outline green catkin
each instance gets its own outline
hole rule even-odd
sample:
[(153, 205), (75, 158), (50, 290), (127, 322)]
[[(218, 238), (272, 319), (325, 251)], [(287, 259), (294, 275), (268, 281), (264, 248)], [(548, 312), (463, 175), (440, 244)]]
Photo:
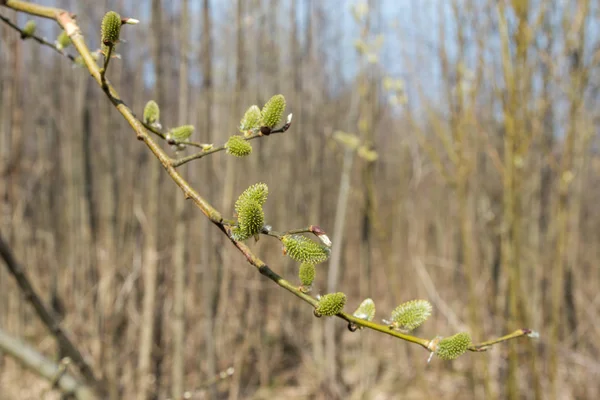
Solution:
[(372, 321), (374, 318), (376, 310), (374, 301), (370, 298), (366, 298), (358, 307), (353, 314), (354, 317), (362, 319), (368, 321)]
[(326, 294), (320, 298), (318, 303), (315, 309), (315, 315), (320, 316), (332, 316), (340, 313), (343, 309), (346, 302), (346, 295), (340, 291), (336, 293)]
[(239, 130), (247, 136), (252, 133), (256, 130), (260, 128), (262, 120), (261, 111), (257, 105), (253, 105), (246, 111), (240, 123)]
[(301, 263), (299, 270), (299, 276), (302, 286), (309, 287), (311, 286), (315, 278), (316, 271), (315, 270), (315, 265), (310, 263)]
[(159, 120), (160, 114), (159, 105), (153, 100), (149, 100), (146, 104), (144, 108), (143, 117), (144, 123), (151, 125), (156, 124)]
[(236, 201), (235, 205), (235, 209), (238, 214), (241, 206), (247, 201), (255, 201), (262, 206), (266, 202), (268, 195), (268, 186), (263, 183), (257, 183), (247, 188), (241, 195), (240, 195)]
[(461, 332), (449, 337), (442, 339), (438, 344), (435, 353), (438, 357), (444, 360), (453, 360), (457, 358), (466, 352), (471, 344), (471, 338), (470, 334), (465, 332)]
[(298, 262), (317, 264), (325, 261), (329, 258), (330, 252), (329, 248), (319, 243), (317, 243), (301, 235), (284, 235), (281, 240), (284, 246), (286, 253), (294, 260)]
[(272, 128), (281, 122), (286, 105), (286, 101), (283, 95), (279, 94), (272, 97), (264, 106), (262, 112), (262, 125), (267, 127)]
[(119, 40), (120, 31), (121, 25), (121, 18), (119, 14), (113, 11), (108, 11), (104, 16), (102, 20), (101, 27), (101, 43), (107, 46), (112, 46), (116, 44)]
[(189, 139), (193, 133), (195, 129), (193, 125), (184, 125), (174, 128), (172, 128), (169, 133), (170, 138), (171, 138), (177, 141), (185, 141)]
[(259, 234), (264, 226), (264, 212), (261, 205), (255, 201), (246, 201), (240, 209), (238, 213), (238, 234), (245, 238), (248, 238)]
[(392, 313), (391, 320), (391, 324), (393, 327), (402, 331), (411, 331), (419, 326), (428, 319), (432, 312), (432, 306), (427, 300), (412, 300), (399, 305)]
[(244, 157), (250, 155), (252, 151), (252, 146), (245, 140), (243, 136), (238, 135), (234, 135), (230, 137), (225, 145), (227, 153), (237, 157)]

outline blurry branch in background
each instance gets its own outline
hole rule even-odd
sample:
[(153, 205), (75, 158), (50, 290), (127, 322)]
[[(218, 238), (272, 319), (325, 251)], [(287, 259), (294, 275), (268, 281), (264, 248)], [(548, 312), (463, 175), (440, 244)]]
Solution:
[(24, 297), (32, 306), (40, 319), (65, 351), (65, 355), (71, 358), (78, 368), (89, 386), (99, 388), (100, 384), (95, 375), (92, 367), (84, 358), (81, 352), (76, 346), (60, 323), (58, 319), (51, 310), (44, 302), (41, 295), (36, 291), (25, 271), (15, 258), (9, 246), (0, 233), (0, 255), (4, 261), (9, 273), (14, 277)]
[[(232, 243), (260, 273), (315, 308), (315, 316), (335, 316), (348, 322), (350, 331), (368, 328), (421, 346), (440, 358), (446, 360), (454, 359), (468, 351), (478, 352), (486, 350), (489, 346), (515, 338), (537, 334), (528, 329), (520, 329), (506, 336), (476, 344), (472, 343), (470, 335), (464, 332), (445, 338), (437, 337), (431, 340), (411, 335), (410, 331), (422, 324), (431, 314), (431, 305), (425, 300), (414, 300), (399, 305), (384, 324), (374, 323), (375, 307), (373, 300), (366, 299), (353, 314), (343, 312), (347, 297), (341, 292), (314, 297), (310, 295), (310, 284), (304, 285), (315, 274), (306, 274), (302, 276), (303, 285), (295, 285), (280, 276), (250, 250), (243, 241), (252, 238), (258, 239), (262, 233), (281, 241), (284, 253), (303, 265), (314, 265), (329, 259), (331, 241), (321, 229), (310, 229), (321, 241), (316, 242), (298, 233), (287, 233), (280, 236), (269, 234), (273, 229), (265, 224), (263, 207), (269, 191), (265, 184), (256, 184), (248, 188), (235, 203), (236, 221), (225, 220), (220, 212), (201, 196), (175, 168), (184, 163), (218, 151), (226, 150), (228, 154), (238, 157), (248, 156), (253, 150), (247, 140), (289, 130), (291, 122), (291, 114), (281, 128), (275, 128), (281, 123), (286, 104), (283, 95), (275, 95), (260, 109), (256, 105), (250, 107), (241, 120), (239, 129), (242, 135), (232, 135), (224, 146), (179, 159), (172, 159), (152, 137), (157, 135), (180, 152), (195, 129), (186, 124), (161, 135), (148, 129), (149, 125), (155, 128), (160, 127), (158, 105), (152, 101), (147, 104), (143, 119), (139, 120), (133, 112), (121, 99), (117, 91), (106, 77), (108, 62), (104, 62), (104, 68), (100, 68), (86, 44), (80, 29), (70, 13), (60, 9), (45, 7), (22, 1), (4, 0), (0, 4), (26, 13), (56, 20), (62, 28), (81, 57), (91, 75), (114, 106), (130, 125), (138, 139), (148, 147), (183, 193), (187, 199), (191, 199), (209, 220), (230, 239)], [(102, 43), (114, 45), (119, 40), (115, 37), (106, 37), (107, 33), (103, 30)], [(104, 49), (103, 54), (110, 57), (112, 50)], [(87, 364), (77, 363), (80, 368), (89, 368)], [(301, 271), (314, 271), (311, 267)], [(174, 140), (169, 143), (169, 133)], [(53, 330), (54, 334), (63, 332)]]
[(196, 395), (201, 397), (206, 395), (206, 390), (213, 385), (222, 381), (228, 379), (232, 377), (235, 371), (233, 367), (230, 367), (220, 372), (216, 375), (198, 385), (198, 387), (192, 391), (188, 391), (184, 392), (182, 398), (186, 399), (190, 399), (195, 398)]
[(87, 386), (81, 383), (74, 377), (65, 370), (68, 364), (68, 358), (61, 361), (59, 365), (45, 357), (36, 350), (26, 343), (9, 335), (0, 328), (0, 350), (12, 357), (28, 369), (43, 377), (51, 383), (51, 389), (58, 389), (65, 395), (73, 396), (79, 400), (90, 400), (98, 398), (94, 392)]
[(63, 47), (60, 46), (57, 42), (53, 43), (49, 42), (45, 38), (35, 35), (36, 25), (34, 21), (29, 21), (22, 29), (4, 16), (0, 14), (0, 19), (14, 29), (20, 32), (22, 39), (32, 39), (41, 45), (46, 46), (52, 49), (61, 55), (66, 57), (74, 63), (77, 59), (72, 55), (65, 52)]

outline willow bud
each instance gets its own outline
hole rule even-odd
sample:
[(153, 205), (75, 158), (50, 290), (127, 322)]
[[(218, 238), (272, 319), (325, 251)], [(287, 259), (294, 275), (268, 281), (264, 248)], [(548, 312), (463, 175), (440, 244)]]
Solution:
[(354, 317), (362, 319), (368, 321), (372, 321), (374, 318), (376, 310), (374, 301), (370, 298), (366, 298), (358, 307), (353, 314)]
[(238, 135), (232, 135), (228, 140), (225, 145), (227, 153), (237, 157), (244, 157), (250, 155), (252, 151), (252, 146), (242, 136)]
[(29, 20), (25, 25), (22, 31), (21, 38), (24, 39), (28, 38), (34, 35), (36, 30), (36, 25), (35, 21), (31, 20)]
[(281, 122), (286, 105), (286, 102), (284, 96), (279, 94), (272, 97), (264, 106), (262, 110), (262, 125), (269, 128), (273, 128), (273, 127)]
[(432, 312), (432, 306), (427, 300), (411, 300), (400, 305), (392, 312), (391, 321), (385, 321), (393, 328), (401, 331), (408, 332), (413, 330), (419, 326), (428, 319)]
[(151, 125), (158, 123), (160, 115), (160, 110), (158, 104), (153, 100), (149, 100), (146, 104), (144, 108), (143, 117), (144, 123)]
[(342, 311), (346, 302), (346, 295), (340, 291), (336, 293), (326, 294), (320, 298), (314, 312), (315, 316), (334, 316)]
[(437, 348), (434, 353), (440, 358), (444, 360), (453, 360), (457, 358), (466, 352), (471, 344), (471, 338), (470, 334), (465, 332), (461, 332), (454, 335), (450, 337), (444, 338), (437, 343)]
[(261, 110), (257, 105), (253, 105), (246, 111), (240, 123), (239, 130), (246, 136), (248, 136), (260, 128), (262, 119), (261, 114)]
[(121, 18), (119, 14), (113, 11), (108, 11), (104, 16), (102, 20), (101, 27), (101, 41), (104, 45), (108, 46), (112, 46), (116, 44), (119, 40), (120, 31), (121, 25)]
[(301, 235), (284, 235), (281, 240), (284, 246), (285, 252), (294, 260), (298, 262), (316, 264), (326, 261), (329, 257), (330, 253), (330, 249), (323, 245), (315, 242)]
[(310, 263), (301, 263), (299, 271), (299, 276), (302, 286), (306, 287), (310, 287), (314, 281), (315, 275), (315, 265)]
[(246, 202), (251, 201), (255, 202), (262, 206), (266, 202), (268, 195), (268, 186), (264, 183), (257, 183), (247, 188), (237, 199), (235, 205), (235, 209), (238, 214), (240, 213), (240, 209), (243, 207)]
[(71, 44), (71, 40), (70, 38), (65, 31), (61, 31), (59, 35), (56, 40), (56, 45), (57, 49), (61, 50), (66, 48), (70, 46)]

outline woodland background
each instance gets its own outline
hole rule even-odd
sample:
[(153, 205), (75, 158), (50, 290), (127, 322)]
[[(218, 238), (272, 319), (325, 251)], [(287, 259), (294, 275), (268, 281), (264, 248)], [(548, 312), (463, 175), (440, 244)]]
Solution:
[[(484, 0), (370, 1), (367, 14), (354, 18), (350, 2), (327, 0), (53, 1), (39, 2), (74, 10), (91, 48), (99, 46), (99, 21), (108, 9), (141, 20), (139, 26), (122, 28), (121, 60), (112, 60), (107, 76), (139, 116), (147, 100), (159, 102), (163, 126), (196, 125), (195, 141), (221, 144), (234, 133), (246, 107), (283, 93), (295, 120), (289, 132), (253, 141), (254, 154), (239, 160), (222, 152), (184, 166), (185, 177), (225, 215), (233, 215), (233, 201), (244, 188), (259, 181), (269, 184), (266, 219), (277, 231), (320, 224), (340, 249), (339, 276), (328, 275), (328, 262), (318, 266), (314, 292), (345, 291), (350, 311), (368, 296), (376, 300), (378, 321), (402, 301), (423, 297), (434, 303), (434, 315), (416, 334), (430, 338), (467, 329), (477, 342), (525, 327), (540, 331), (540, 340), (521, 339), (480, 354), (470, 353), (453, 362), (431, 361), (423, 349), (372, 331), (348, 332), (342, 320), (315, 319), (309, 307), (261, 276), (178, 190), (147, 149), (139, 142), (83, 68), (72, 68), (68, 60), (0, 25), (0, 231), (34, 281), (103, 376), (114, 398), (163, 398), (198, 387), (232, 365), (235, 375), (195, 393), (196, 398), (281, 398), (424, 399), (437, 398), (590, 399), (600, 397), (600, 135), (600, 4), (586, 0)], [(25, 340), (50, 357), (59, 357), (55, 342), (23, 299), (10, 274), (0, 268), (0, 328)], [(49, 384), (0, 355), (0, 399), (39, 398)], [(298, 265), (281, 255), (281, 243), (265, 236), (251, 246), (276, 271), (293, 281)], [(353, 155), (331, 136), (337, 130), (356, 134), (379, 154), (374, 163)], [(343, 239), (333, 235), (344, 164), (350, 181)], [(142, 312), (154, 270), (157, 283), (152, 314)], [(38, 20), (38, 32), (51, 40), (60, 32), (53, 21)], [(29, 18), (0, 7), (0, 13), (22, 26)], [(152, 344), (140, 340), (151, 324)], [(142, 384), (140, 370), (154, 376)]]

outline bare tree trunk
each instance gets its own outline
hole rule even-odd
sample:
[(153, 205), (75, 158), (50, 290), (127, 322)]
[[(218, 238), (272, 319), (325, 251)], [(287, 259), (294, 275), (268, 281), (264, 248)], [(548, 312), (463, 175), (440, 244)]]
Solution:
[(567, 246), (570, 242), (570, 222), (575, 216), (571, 214), (578, 209), (571, 204), (573, 202), (571, 185), (576, 171), (576, 166), (573, 162), (576, 149), (577, 137), (584, 128), (578, 124), (579, 113), (582, 106), (584, 93), (588, 76), (588, 72), (582, 64), (583, 55), (585, 48), (586, 29), (585, 21), (587, 20), (590, 6), (590, 0), (579, 0), (572, 16), (576, 22), (571, 28), (574, 39), (567, 40), (567, 49), (571, 52), (567, 55), (570, 62), (569, 106), (569, 123), (558, 175), (558, 202), (556, 212), (557, 241), (552, 272), (552, 289), (550, 339), (550, 376), (552, 387), (553, 398), (561, 398), (559, 390), (561, 377), (559, 375), (559, 348), (564, 315), (570, 313), (575, 316), (574, 303), (569, 300), (573, 294), (572, 266), (567, 262), (568, 250)]
[[(144, 290), (141, 321), (138, 363), (138, 399), (148, 399), (155, 390), (151, 366), (154, 338), (157, 282), (158, 268), (158, 253), (157, 249), (158, 241), (157, 233), (158, 223), (158, 199), (160, 176), (160, 165), (153, 160), (149, 160), (148, 170), (149, 174), (144, 217), (142, 223), (142, 230), (144, 237), (143, 264), (143, 284)], [(162, 38), (164, 34), (162, 27), (162, 17), (161, 0), (152, 0), (153, 56), (156, 84), (155, 97), (160, 106), (164, 95), (162, 79), (164, 79), (162, 65)]]
[[(175, 232), (175, 238), (173, 246), (173, 258), (172, 267), (174, 271), (173, 302), (173, 321), (172, 325), (173, 341), (172, 384), (171, 394), (173, 399), (183, 399), (184, 387), (185, 353), (185, 292), (186, 288), (185, 279), (185, 243), (187, 227), (185, 215), (185, 199), (182, 194), (176, 193), (174, 214), (176, 219)], [(180, 47), (178, 121), (180, 125), (186, 124), (188, 105), (188, 84), (189, 28), (189, 14), (188, 0), (183, 0), (181, 7), (179, 41)]]
[[(204, 328), (205, 354), (201, 361), (206, 362), (206, 378), (209, 379), (217, 374), (217, 354), (214, 322), (218, 301), (221, 269), (221, 265), (215, 265), (214, 240), (211, 233), (212, 225), (204, 220), (203, 225), (203, 250), (201, 254), (203, 273), (201, 288), (204, 314)], [(213, 88), (212, 55), (213, 50), (211, 37), (212, 27), (211, 8), (209, 0), (203, 0), (202, 9), (202, 33), (201, 42), (202, 48), (201, 52), (203, 80), (203, 117), (202, 134), (214, 141), (212, 129)], [(204, 170), (204, 182), (211, 182), (214, 178), (214, 160), (207, 160)], [(217, 398), (216, 387), (212, 384), (209, 388), (211, 398)], [(214, 190), (218, 187), (214, 181), (210, 189)]]

